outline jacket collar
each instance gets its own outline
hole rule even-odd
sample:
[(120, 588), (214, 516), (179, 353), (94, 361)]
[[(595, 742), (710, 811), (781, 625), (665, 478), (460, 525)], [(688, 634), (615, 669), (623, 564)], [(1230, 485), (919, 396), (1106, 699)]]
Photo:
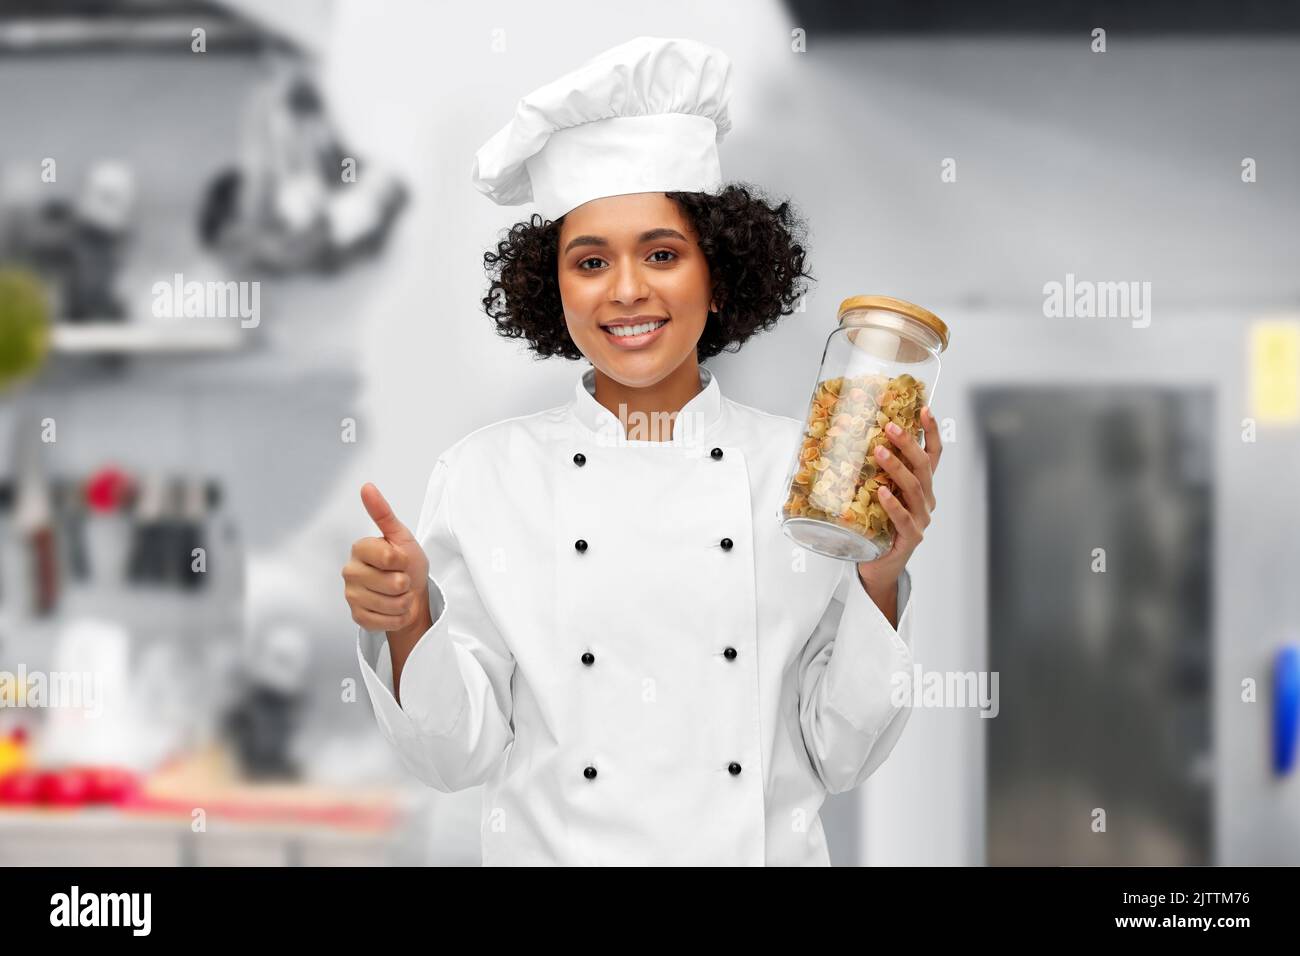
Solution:
[(704, 366), (700, 366), (701, 391), (683, 406), (674, 419), (672, 442), (628, 440), (619, 417), (595, 400), (595, 368), (587, 368), (575, 386), (575, 397), (569, 404), (570, 413), (578, 424), (595, 434), (600, 444), (648, 446), (671, 445), (691, 445), (703, 441), (713, 433), (722, 418), (722, 404), (720, 387), (715, 375)]

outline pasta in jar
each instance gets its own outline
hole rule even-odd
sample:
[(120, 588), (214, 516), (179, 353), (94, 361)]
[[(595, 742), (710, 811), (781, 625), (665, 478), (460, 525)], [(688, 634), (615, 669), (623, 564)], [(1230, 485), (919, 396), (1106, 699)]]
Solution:
[(891, 421), (921, 441), (920, 409), (925, 403), (925, 385), (906, 373), (892, 378), (882, 375), (827, 379), (818, 383), (811, 406), (799, 458), (801, 463), (792, 480), (783, 511), (784, 517), (811, 517), (836, 523), (858, 531), (886, 551), (893, 543), (894, 527), (880, 502), (878, 492), (881, 486), (897, 493), (893, 479), (875, 462), (875, 448), (892, 444), (883, 429)]
[(841, 303), (837, 327), (829, 336), (799, 444), (792, 461), (780, 517), (786, 535), (801, 545), (826, 556), (862, 562), (876, 559), (892, 548), (896, 530), (878, 494), (883, 487), (902, 499), (892, 477), (874, 458), (879, 446), (897, 452), (884, 428), (892, 422), (924, 445), (921, 411), (931, 400), (939, 369), (939, 354), (948, 344), (948, 326), (925, 308), (885, 296), (856, 296)]

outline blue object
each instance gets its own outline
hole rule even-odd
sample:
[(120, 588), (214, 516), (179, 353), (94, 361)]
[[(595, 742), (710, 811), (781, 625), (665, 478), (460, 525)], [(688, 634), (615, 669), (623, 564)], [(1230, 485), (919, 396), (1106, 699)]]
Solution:
[(1288, 774), (1294, 768), (1298, 725), (1300, 725), (1300, 647), (1292, 645), (1283, 647), (1276, 655), (1274, 672), (1273, 749), (1274, 772), (1279, 776)]

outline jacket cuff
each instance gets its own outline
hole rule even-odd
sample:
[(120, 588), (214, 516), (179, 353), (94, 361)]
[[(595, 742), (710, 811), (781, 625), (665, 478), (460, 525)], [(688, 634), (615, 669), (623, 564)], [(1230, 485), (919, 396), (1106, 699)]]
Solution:
[(429, 606), (434, 623), (419, 639), (405, 661), (401, 681), (402, 704), (398, 703), (394, 690), (392, 661), (386, 633), (359, 628), (357, 651), (361, 672), (381, 730), (391, 739), (407, 738), (419, 735), (446, 735), (456, 727), (467, 703), (450, 637), (445, 596), (431, 575), (428, 580)]
[(911, 641), (911, 577), (906, 569), (899, 575), (897, 596), (900, 622), (896, 631), (868, 594), (853, 563), (847, 563), (846, 572), (849, 576), (845, 603), (826, 677), (830, 682), (827, 703), (859, 731), (870, 736), (877, 736), (910, 701), (913, 660)]

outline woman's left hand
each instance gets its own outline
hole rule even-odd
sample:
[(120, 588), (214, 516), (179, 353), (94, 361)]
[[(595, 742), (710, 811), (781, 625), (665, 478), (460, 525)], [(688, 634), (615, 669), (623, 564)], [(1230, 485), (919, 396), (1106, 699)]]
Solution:
[(936, 506), (932, 480), (943, 449), (936, 422), (928, 406), (920, 410), (926, 445), (922, 449), (914, 437), (891, 423), (885, 431), (898, 451), (890, 454), (883, 446), (877, 449), (876, 462), (890, 475), (901, 494), (901, 499), (882, 487), (878, 498), (896, 529), (892, 548), (877, 560), (857, 564), (858, 574), (870, 595), (879, 601), (882, 595), (894, 592), (899, 577), (910, 556), (922, 540)]

